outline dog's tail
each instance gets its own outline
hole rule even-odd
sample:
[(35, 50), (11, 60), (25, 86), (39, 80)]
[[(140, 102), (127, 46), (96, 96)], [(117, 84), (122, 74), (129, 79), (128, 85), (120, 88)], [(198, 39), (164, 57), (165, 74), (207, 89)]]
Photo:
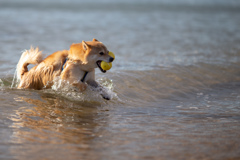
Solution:
[(17, 79), (20, 80), (24, 74), (24, 73), (28, 72), (28, 70), (27, 66), (30, 64), (38, 64), (43, 61), (43, 56), (41, 50), (40, 52), (38, 46), (35, 50), (32, 46), (29, 50), (25, 50), (22, 54), (20, 59), (17, 65)]

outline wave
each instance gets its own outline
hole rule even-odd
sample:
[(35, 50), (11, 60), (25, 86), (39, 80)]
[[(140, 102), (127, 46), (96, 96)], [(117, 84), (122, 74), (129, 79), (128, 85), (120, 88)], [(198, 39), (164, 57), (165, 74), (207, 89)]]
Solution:
[(118, 95), (122, 98), (134, 100), (133, 99), (139, 100), (143, 102), (158, 102), (162, 100), (169, 99), (176, 100), (180, 98), (190, 98), (193, 94), (195, 95), (204, 91), (209, 90), (215, 86), (222, 84), (222, 85), (234, 82), (240, 82), (240, 64), (229, 64), (224, 66), (217, 64), (212, 64), (198, 63), (200, 64), (185, 66), (177, 66), (166, 68), (161, 68), (153, 70), (139, 71), (129, 71), (123, 72), (121, 71), (116, 73), (110, 77), (116, 85)]
[[(97, 81), (107, 89), (107, 91), (111, 96), (113, 103), (119, 103), (132, 102), (132, 104), (137, 103), (141, 103), (158, 102), (166, 99), (175, 101), (181, 98), (188, 98), (202, 92), (211, 90), (215, 86), (228, 84), (234, 82), (240, 82), (240, 65), (236, 63), (226, 65), (212, 64), (198, 63), (200, 64), (185, 66), (176, 66), (167, 68), (161, 67), (150, 70), (135, 71), (137, 70), (127, 71), (122, 70), (113, 72), (105, 75), (96, 74)], [(99, 92), (90, 87), (82, 93), (76, 92), (69, 84), (58, 79), (56, 79), (51, 89), (47, 89), (40, 91), (43, 93), (48, 93), (57, 95), (73, 101), (86, 101), (94, 103), (99, 102), (105, 105), (105, 100), (101, 97)], [(4, 77), (0, 79), (0, 86), (1, 90), (16, 89), (16, 85), (12, 85), (13, 77)]]

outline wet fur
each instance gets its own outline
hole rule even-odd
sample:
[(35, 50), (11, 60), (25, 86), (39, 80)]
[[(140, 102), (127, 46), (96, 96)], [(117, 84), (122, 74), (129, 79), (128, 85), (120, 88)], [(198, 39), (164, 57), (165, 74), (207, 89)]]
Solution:
[[(104, 90), (95, 80), (95, 68), (98, 67), (96, 63), (97, 61), (101, 61), (112, 62), (113, 58), (108, 55), (108, 50), (102, 43), (95, 39), (92, 41), (87, 41), (89, 42), (82, 41), (82, 43), (72, 44), (69, 50), (58, 51), (43, 59), (43, 55), (39, 49), (30, 48), (30, 50), (26, 50), (22, 55), (17, 66), (17, 76), (20, 81), (18, 88), (21, 89), (35, 89), (39, 90), (45, 88), (50, 88), (53, 84), (53, 80), (58, 76), (60, 76), (62, 80), (66, 80), (72, 85), (76, 87), (79, 91), (83, 91), (87, 88), (87, 84), (100, 89), (102, 93), (103, 98), (110, 99), (110, 97)], [(81, 82), (81, 79), (86, 71), (88, 73), (84, 82)], [(32, 69), (28, 70), (27, 65), (32, 64), (36, 65)], [(105, 53), (103, 55), (99, 54), (101, 52)]]

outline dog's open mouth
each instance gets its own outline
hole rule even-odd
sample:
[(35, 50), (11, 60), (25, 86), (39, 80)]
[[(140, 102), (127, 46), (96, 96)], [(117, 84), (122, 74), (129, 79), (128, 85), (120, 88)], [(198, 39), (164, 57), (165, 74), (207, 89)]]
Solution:
[(100, 60), (96, 62), (96, 63), (100, 70), (104, 73), (106, 73), (106, 70), (103, 70), (101, 66), (101, 62), (103, 61)]

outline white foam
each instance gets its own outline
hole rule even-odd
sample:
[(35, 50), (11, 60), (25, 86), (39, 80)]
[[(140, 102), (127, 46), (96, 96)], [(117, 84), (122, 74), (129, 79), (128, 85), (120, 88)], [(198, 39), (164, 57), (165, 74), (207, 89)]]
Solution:
[(11, 88), (17, 87), (19, 82), (19, 79), (17, 77), (17, 65), (16, 68), (13, 78), (11, 86)]
[[(81, 92), (77, 91), (79, 90), (73, 86), (68, 83), (70, 82), (60, 79), (60, 77), (58, 77), (53, 81), (54, 83), (54, 84), (51, 88), (54, 93), (62, 96), (68, 99), (76, 101), (91, 101), (104, 102), (104, 100), (101, 95), (102, 91), (98, 88), (94, 88), (90, 86), (87, 86), (87, 88), (85, 91)], [(104, 90), (110, 97), (110, 99), (115, 99), (119, 100), (118, 96), (117, 95), (113, 90), (114, 90), (114, 86), (111, 80), (105, 78), (103, 79), (99, 79), (98, 82), (103, 86)], [(51, 92), (49, 89), (48, 92)]]

